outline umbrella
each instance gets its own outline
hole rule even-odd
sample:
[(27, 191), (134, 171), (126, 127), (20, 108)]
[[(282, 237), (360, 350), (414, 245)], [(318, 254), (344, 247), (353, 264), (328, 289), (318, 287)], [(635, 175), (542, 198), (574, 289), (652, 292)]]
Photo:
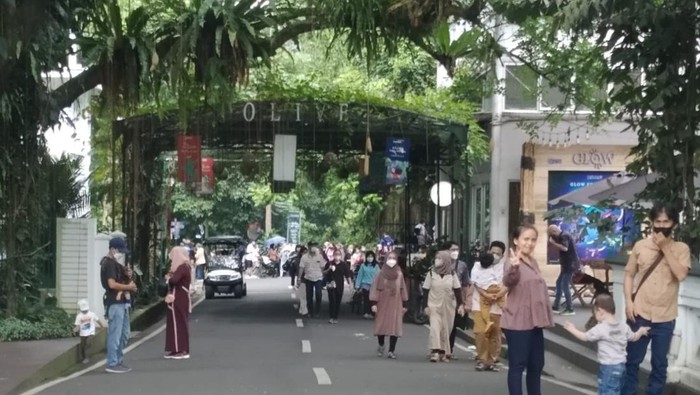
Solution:
[(615, 204), (619, 205), (630, 202), (636, 199), (639, 194), (645, 190), (648, 185), (656, 181), (658, 175), (654, 173), (637, 177), (627, 183), (620, 184), (591, 196), (591, 199), (602, 201), (605, 200), (613, 200)]
[(593, 196), (609, 190), (617, 186), (625, 184), (635, 179), (635, 176), (627, 173), (618, 173), (614, 175), (598, 182), (576, 190), (556, 198), (549, 201), (549, 205), (556, 205), (563, 201), (575, 204), (588, 205), (595, 205), (606, 199), (595, 199)]
[[(640, 176), (626, 183), (618, 185), (609, 189), (591, 196), (589, 198), (600, 201), (612, 199), (618, 206), (635, 200), (639, 194), (645, 190), (648, 185), (656, 181), (659, 176), (655, 173), (651, 173), (646, 175)], [(700, 176), (695, 176), (694, 181), (696, 188), (700, 185)], [(651, 206), (651, 202), (641, 201), (642, 206)]]
[(283, 237), (278, 235), (279, 236), (274, 236), (266, 240), (264, 244), (265, 248), (269, 248), (272, 245), (276, 245), (284, 243), (287, 240)]

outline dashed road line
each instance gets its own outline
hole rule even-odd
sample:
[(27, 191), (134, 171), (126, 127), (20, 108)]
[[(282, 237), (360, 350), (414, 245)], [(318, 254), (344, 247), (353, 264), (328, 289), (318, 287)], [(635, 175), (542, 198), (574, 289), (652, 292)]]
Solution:
[(301, 341), (302, 345), (302, 353), (311, 353), (311, 345), (309, 340), (303, 340)]
[(295, 294), (297, 293), (292, 293), (290, 294), (291, 298), (291, 299), (295, 299), (297, 295)]
[(331, 379), (330, 378), (328, 374), (324, 368), (313, 368), (313, 371), (316, 377), (319, 386), (320, 385), (332, 385)]
[(304, 326), (303, 320), (301, 319), (296, 319), (296, 326), (299, 328), (303, 328)]
[(296, 310), (300, 309), (299, 308), (299, 305), (297, 304), (293, 304), (293, 308)]

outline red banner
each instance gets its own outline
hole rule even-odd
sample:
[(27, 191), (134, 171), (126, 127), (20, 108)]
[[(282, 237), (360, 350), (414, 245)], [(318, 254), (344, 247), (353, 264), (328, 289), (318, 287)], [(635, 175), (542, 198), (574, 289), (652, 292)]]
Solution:
[(195, 135), (178, 135), (176, 138), (178, 157), (178, 181), (189, 183), (193, 182), (197, 183), (201, 181), (202, 169), (201, 146), (201, 136)]
[(212, 193), (214, 188), (215, 183), (214, 166), (214, 158), (210, 157), (202, 158), (201, 169), (202, 178), (201, 179), (201, 193)]

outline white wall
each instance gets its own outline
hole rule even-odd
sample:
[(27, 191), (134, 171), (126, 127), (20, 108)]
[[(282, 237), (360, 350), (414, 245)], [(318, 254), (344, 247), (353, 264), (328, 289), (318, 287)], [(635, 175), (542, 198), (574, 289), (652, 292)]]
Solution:
[(87, 299), (90, 305), (91, 310), (100, 316), (104, 315), (104, 309), (102, 299), (104, 292), (100, 280), (100, 268), (99, 263), (102, 257), (108, 250), (109, 236), (96, 233), (96, 219), (70, 219), (58, 218), (56, 229), (57, 234), (56, 257), (56, 294), (58, 306), (70, 313), (77, 313), (77, 302), (81, 299)]

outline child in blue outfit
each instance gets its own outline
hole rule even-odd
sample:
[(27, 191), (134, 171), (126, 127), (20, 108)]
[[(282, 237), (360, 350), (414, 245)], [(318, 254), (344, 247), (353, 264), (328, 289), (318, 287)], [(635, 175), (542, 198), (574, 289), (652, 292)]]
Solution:
[(608, 294), (601, 294), (594, 300), (594, 313), (598, 324), (586, 332), (579, 331), (571, 322), (566, 322), (564, 326), (568, 331), (581, 341), (594, 341), (598, 343), (598, 360), (600, 365), (598, 377), (599, 395), (620, 395), (625, 370), (627, 354), (626, 350), (628, 342), (633, 342), (648, 334), (650, 327), (641, 327), (637, 332), (633, 332), (625, 321), (618, 321), (615, 317), (615, 305), (612, 296)]
[(375, 254), (371, 251), (366, 253), (365, 262), (361, 264), (355, 279), (355, 289), (362, 293), (364, 316), (365, 319), (369, 319), (373, 318), (371, 311), (369, 296), (369, 292), (373, 282), (379, 270)]

